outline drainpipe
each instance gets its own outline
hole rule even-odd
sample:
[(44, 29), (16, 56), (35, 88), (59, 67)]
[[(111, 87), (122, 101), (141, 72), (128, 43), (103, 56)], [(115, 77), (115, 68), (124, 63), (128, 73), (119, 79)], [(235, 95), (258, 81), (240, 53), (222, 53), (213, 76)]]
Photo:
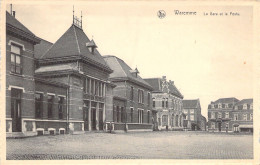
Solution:
[[(66, 122), (67, 128), (67, 132), (70, 132), (69, 127), (69, 93), (70, 85), (67, 89), (67, 115)], [(70, 75), (68, 75), (68, 84), (69, 86), (70, 79)]]

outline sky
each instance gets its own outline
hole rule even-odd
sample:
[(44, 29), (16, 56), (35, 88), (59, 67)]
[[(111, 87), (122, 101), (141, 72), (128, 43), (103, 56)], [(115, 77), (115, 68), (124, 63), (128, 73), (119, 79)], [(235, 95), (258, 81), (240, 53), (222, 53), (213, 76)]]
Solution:
[[(89, 38), (93, 38), (98, 47), (99, 52), (103, 55), (114, 55), (122, 59), (133, 69), (137, 67), (142, 78), (149, 78), (166, 76), (167, 80), (172, 80), (176, 86), (184, 96), (184, 99), (200, 99), (202, 109), (202, 113), (207, 119), (207, 107), (210, 102), (220, 98), (235, 97), (238, 99), (253, 98), (253, 65), (254, 61), (252, 48), (253, 38), (252, 30), (253, 26), (252, 7), (248, 6), (220, 6), (179, 4), (171, 1), (155, 2), (157, 1), (148, 2), (142, 1), (108, 2), (100, 1), (98, 2), (90, 1), (82, 3), (76, 2), (59, 3), (49, 2), (30, 4), (12, 1), (14, 10), (16, 11), (16, 18), (28, 28), (37, 36), (54, 43), (72, 24), (72, 18), (73, 4), (75, 11), (75, 15), (80, 17), (82, 10), (83, 20), (83, 29)], [(181, 15), (175, 15), (173, 10), (198, 12), (195, 16)], [(206, 16), (203, 14), (211, 12), (218, 13), (228, 13), (228, 16)], [(158, 18), (157, 14), (158, 10), (164, 10), (166, 13), (166, 17), (162, 19)], [(230, 15), (230, 12), (240, 14), (235, 16)], [(7, 6), (8, 12), (11, 8)]]

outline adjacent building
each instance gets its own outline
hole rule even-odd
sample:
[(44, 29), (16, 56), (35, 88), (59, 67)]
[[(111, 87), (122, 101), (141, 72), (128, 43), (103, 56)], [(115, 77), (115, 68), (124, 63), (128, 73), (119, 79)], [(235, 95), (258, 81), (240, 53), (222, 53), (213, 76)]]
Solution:
[(184, 126), (184, 121), (185, 115), (183, 112), (183, 106), (182, 102), (183, 96), (174, 84), (174, 82), (170, 80), (168, 81), (166, 80), (166, 76), (161, 77), (163, 78), (153, 78), (145, 79), (146, 82), (150, 84), (153, 88), (152, 95), (152, 104), (153, 108), (157, 111), (156, 120), (156, 125), (155, 127), (159, 130), (166, 130), (164, 129), (173, 130), (183, 130)]
[(190, 130), (201, 130), (201, 107), (199, 98), (194, 100), (184, 100), (182, 101), (183, 105), (183, 112), (186, 116), (184, 120), (186, 120), (187, 125), (187, 129)]
[(114, 130), (125, 130), (123, 129), (132, 130), (138, 129), (141, 130), (152, 130), (154, 121), (155, 112), (152, 107), (152, 91), (153, 89), (151, 85), (150, 85), (139, 76), (139, 72), (137, 69), (133, 70), (121, 59), (115, 56), (104, 56), (104, 59), (108, 65), (113, 71), (109, 76), (109, 80), (117, 86), (113, 90), (113, 109), (112, 113), (106, 113), (106, 121), (113, 123)]
[(224, 131), (245, 132), (253, 132), (253, 99), (247, 99), (239, 100), (233, 97), (231, 98), (221, 98), (215, 101), (212, 101), (208, 106), (208, 129), (211, 131)]

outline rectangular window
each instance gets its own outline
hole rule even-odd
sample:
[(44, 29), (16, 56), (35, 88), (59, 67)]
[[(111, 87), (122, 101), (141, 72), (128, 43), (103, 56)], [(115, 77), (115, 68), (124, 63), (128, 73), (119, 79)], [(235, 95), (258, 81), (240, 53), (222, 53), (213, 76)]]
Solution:
[(150, 93), (148, 91), (147, 103), (148, 101), (148, 107), (150, 107)]
[(95, 87), (95, 82), (92, 78), (91, 83), (91, 94), (94, 95)]
[(246, 122), (247, 118), (247, 114), (243, 114), (243, 120), (245, 120)]
[(113, 107), (113, 121), (116, 122), (117, 120), (117, 109), (115, 105)]
[(234, 114), (234, 121), (237, 121), (238, 119), (238, 114)]
[(250, 114), (250, 120), (253, 120), (253, 114)]
[(225, 114), (225, 118), (229, 118), (229, 112), (226, 112)]
[(186, 109), (183, 110), (184, 114), (188, 114), (188, 110)]
[(155, 107), (155, 98), (153, 98), (153, 107)]
[(215, 123), (211, 123), (211, 128), (214, 129), (215, 129)]
[(194, 109), (190, 109), (190, 114), (194, 114)]
[(20, 74), (22, 73), (21, 58), (21, 48), (17, 46), (13, 45), (11, 45), (11, 72), (15, 73)]
[(166, 98), (166, 108), (168, 108), (168, 98)]
[(220, 112), (218, 112), (218, 118), (222, 118), (222, 113)]
[(162, 107), (164, 108), (165, 99), (163, 97), (162, 102)]
[(43, 110), (42, 112), (43, 108), (43, 94), (37, 93), (35, 95), (35, 117), (38, 118), (42, 118)]
[(164, 126), (168, 125), (168, 115), (163, 115), (162, 118), (162, 126)]
[(147, 114), (147, 123), (150, 123), (150, 111), (148, 111)]
[(190, 120), (193, 121), (194, 121), (194, 115), (190, 115)]
[(132, 124), (133, 122), (133, 108), (130, 108), (130, 120)]
[(54, 96), (52, 95), (48, 95), (48, 118), (52, 118), (53, 113), (52, 115), (53, 108), (53, 106)]
[(95, 81), (95, 95), (98, 96), (99, 92), (99, 82), (97, 81)]
[(63, 119), (63, 108), (64, 104), (63, 106), (64, 102), (64, 97), (59, 96), (58, 99), (58, 109), (59, 115), (59, 119)]
[(132, 102), (134, 98), (134, 89), (131, 85), (130, 94), (130, 98)]
[(90, 93), (90, 86), (91, 88), (90, 83), (90, 79), (88, 78), (86, 78), (86, 93)]
[(140, 103), (144, 103), (144, 91), (142, 90), (138, 90), (138, 102)]
[(215, 112), (211, 112), (211, 118), (214, 119), (215, 117)]

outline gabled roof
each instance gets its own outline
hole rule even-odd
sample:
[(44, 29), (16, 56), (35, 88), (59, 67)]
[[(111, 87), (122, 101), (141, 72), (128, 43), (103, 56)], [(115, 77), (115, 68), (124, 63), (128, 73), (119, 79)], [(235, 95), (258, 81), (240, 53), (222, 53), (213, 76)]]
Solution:
[(199, 104), (199, 99), (195, 99), (197, 100), (182, 100), (183, 104), (183, 108), (185, 109), (186, 108), (197, 108)]
[(63, 57), (77, 56), (81, 57), (85, 59), (89, 59), (89, 61), (94, 61), (94, 63), (92, 64), (99, 65), (100, 65), (110, 70), (110, 69), (96, 48), (93, 54), (89, 51), (89, 50), (85, 44), (90, 43), (90, 41), (86, 34), (85, 34), (83, 30), (74, 25), (71, 25), (71, 26), (53, 45), (39, 58), (44, 60), (46, 59), (65, 58)]
[(240, 101), (235, 104), (237, 106), (246, 104), (250, 104), (249, 105), (253, 103), (253, 99), (251, 98), (249, 99), (244, 99)]
[(172, 81), (170, 82), (166, 81), (167, 86), (169, 90), (170, 91), (165, 91), (165, 89), (163, 89), (163, 79), (161, 78), (146, 78), (148, 79), (143, 79), (152, 86), (154, 90), (154, 92), (168, 92), (178, 97), (183, 98), (183, 96), (174, 84), (174, 82)]
[(152, 87), (138, 75), (137, 74), (137, 78), (132, 72), (131, 74), (132, 69), (121, 59), (115, 56), (105, 56), (103, 57), (105, 61), (113, 71), (113, 73), (111, 73), (109, 77), (111, 80), (112, 81), (126, 79), (132, 81), (136, 83), (138, 83), (146, 87), (147, 88), (152, 90)]
[(41, 39), (40, 43), (36, 45), (35, 44), (34, 51), (34, 57), (38, 59), (54, 44), (50, 42), (43, 39)]
[(31, 35), (35, 36), (31, 31), (20, 22), (13, 16), (8, 12), (6, 10), (6, 23), (11, 25)]
[(7, 26), (6, 31), (9, 32), (10, 32), (30, 41), (31, 42), (35, 43), (33, 44), (38, 44), (40, 42), (39, 38), (35, 36), (32, 32), (19, 21), (13, 16), (8, 12), (6, 10), (6, 28)]
[(215, 101), (216, 102), (211, 102), (211, 104), (215, 104), (222, 103), (220, 104), (227, 103), (234, 103), (234, 104), (238, 102), (239, 100), (234, 97), (229, 97), (231, 98), (221, 98)]

